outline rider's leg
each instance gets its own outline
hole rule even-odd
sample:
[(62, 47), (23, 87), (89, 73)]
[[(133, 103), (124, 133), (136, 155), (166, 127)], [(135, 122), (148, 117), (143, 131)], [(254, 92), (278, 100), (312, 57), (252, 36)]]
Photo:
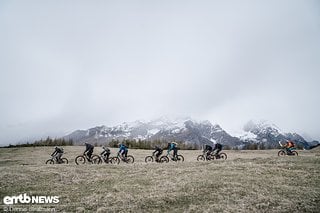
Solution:
[(57, 161), (58, 163), (62, 163), (62, 158), (61, 160), (62, 154), (63, 153), (58, 153), (56, 156)]
[(218, 156), (221, 151), (221, 149), (217, 149), (216, 155)]
[(91, 163), (92, 153), (93, 155), (93, 150), (91, 148), (87, 153), (88, 158)]
[(59, 162), (58, 155), (56, 154), (51, 157), (56, 160), (56, 162), (60, 163)]
[(212, 151), (208, 150), (206, 152), (206, 157), (208, 158), (210, 155)]
[(219, 152), (220, 154), (221, 149), (217, 148), (219, 149), (216, 149), (215, 156), (218, 160), (220, 157)]
[(173, 154), (175, 159), (177, 159), (177, 150), (178, 152), (177, 148), (174, 148), (173, 152), (174, 150), (174, 153)]
[(162, 153), (161, 152), (157, 152), (156, 156), (155, 154), (156, 158), (156, 162), (160, 161), (159, 160), (159, 158)]

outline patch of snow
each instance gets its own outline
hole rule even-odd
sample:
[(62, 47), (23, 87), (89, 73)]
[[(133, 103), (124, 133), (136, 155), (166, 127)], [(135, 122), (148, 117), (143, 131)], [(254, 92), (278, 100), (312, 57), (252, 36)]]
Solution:
[(182, 128), (175, 128), (177, 129), (173, 129), (172, 128), (171, 133), (180, 133), (182, 130)]
[(148, 130), (148, 133), (146, 134), (150, 135), (155, 135), (156, 134), (161, 130), (156, 128), (154, 129)]
[(258, 136), (251, 132), (247, 132), (243, 131), (245, 132), (238, 132), (234, 134), (234, 136), (239, 138), (240, 140), (245, 141), (251, 140), (255, 141), (257, 137)]
[(214, 138), (210, 138), (210, 141), (214, 144), (218, 143), (217, 142)]
[(141, 135), (139, 135), (134, 139), (139, 140), (140, 139), (141, 140), (145, 140), (147, 138)]

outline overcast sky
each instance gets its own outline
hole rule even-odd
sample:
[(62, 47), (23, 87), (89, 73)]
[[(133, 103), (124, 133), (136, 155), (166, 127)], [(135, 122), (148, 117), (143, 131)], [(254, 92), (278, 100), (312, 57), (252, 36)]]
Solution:
[(232, 134), (240, 130), (249, 119), (266, 119), (280, 127), (284, 131), (292, 131), (308, 135), (313, 139), (320, 140), (320, 85), (320, 3), (316, 0), (283, 0), (265, 1), (251, 0), (235, 1), (167, 0), (61, 1), (30, 1), (0, 0), (0, 7), (0, 145), (45, 136), (59, 136), (77, 129), (85, 129), (98, 125), (116, 125), (126, 121), (133, 121), (139, 119), (150, 120), (164, 115), (175, 116), (187, 116), (220, 124), (225, 130)]

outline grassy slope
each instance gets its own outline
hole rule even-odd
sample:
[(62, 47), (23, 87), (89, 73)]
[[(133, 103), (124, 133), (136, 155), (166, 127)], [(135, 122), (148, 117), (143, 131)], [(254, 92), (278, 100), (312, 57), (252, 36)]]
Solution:
[[(228, 161), (199, 162), (195, 160), (200, 151), (181, 151), (187, 161), (183, 163), (155, 164), (144, 164), (144, 157), (152, 151), (142, 150), (129, 150), (130, 154), (135, 156), (136, 162), (132, 165), (84, 165), (78, 166), (74, 164), (74, 158), (83, 151), (83, 147), (67, 147), (65, 156), (70, 160), (70, 165), (45, 165), (44, 163), (53, 149), (49, 147), (39, 147), (35, 148), (22, 148), (0, 149), (0, 187), (1, 203), (4, 196), (26, 193), (33, 195), (60, 195), (60, 204), (54, 206), (56, 210), (70, 212), (87, 210), (100, 212), (111, 211), (130, 211), (161, 212), (165, 211), (176, 212), (312, 212), (319, 212), (320, 206), (320, 149), (299, 152), (300, 157), (277, 157), (277, 150), (257, 151), (226, 151), (229, 157)], [(97, 148), (96, 153), (100, 152), (101, 148)]]

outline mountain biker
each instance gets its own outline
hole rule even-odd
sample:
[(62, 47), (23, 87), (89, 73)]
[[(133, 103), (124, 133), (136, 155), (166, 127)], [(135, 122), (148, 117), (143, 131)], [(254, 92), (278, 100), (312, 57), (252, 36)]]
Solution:
[(213, 150), (212, 146), (206, 144), (204, 149), (203, 152), (206, 156), (207, 157), (211, 154)]
[(61, 158), (64, 152), (63, 148), (57, 147), (55, 147), (55, 149), (53, 153), (51, 155), (54, 159), (55, 157), (58, 163), (62, 163), (62, 159)]
[(83, 154), (88, 156), (89, 162), (91, 162), (91, 158), (93, 153), (94, 147), (93, 145), (86, 142), (85, 143), (86, 148)]
[(219, 155), (219, 153), (222, 149), (222, 145), (220, 143), (216, 143), (215, 141), (214, 146), (214, 147), (212, 151), (213, 153), (215, 151), (214, 155), (217, 156)]
[[(155, 152), (154, 150), (153, 155), (155, 155), (155, 161), (158, 162), (159, 160), (160, 155), (163, 153), (163, 149), (158, 146), (155, 147)], [(156, 156), (155, 154), (156, 152)]]
[(176, 159), (177, 159), (177, 151), (178, 153), (177, 143), (175, 142), (170, 142), (172, 143), (168, 143), (168, 145), (167, 150), (168, 148), (167, 153), (169, 156), (170, 151), (174, 150), (173, 151), (173, 160)]
[(289, 155), (292, 154), (292, 149), (293, 149), (295, 145), (294, 144), (291, 140), (287, 140), (286, 144), (284, 146), (286, 150)]
[(104, 146), (101, 148), (103, 148), (103, 152), (101, 154), (105, 159), (109, 159), (110, 153), (111, 153), (109, 148), (108, 148)]
[(128, 147), (121, 143), (119, 146), (118, 156), (120, 153), (122, 157), (122, 158), (126, 158), (127, 156), (128, 151)]

